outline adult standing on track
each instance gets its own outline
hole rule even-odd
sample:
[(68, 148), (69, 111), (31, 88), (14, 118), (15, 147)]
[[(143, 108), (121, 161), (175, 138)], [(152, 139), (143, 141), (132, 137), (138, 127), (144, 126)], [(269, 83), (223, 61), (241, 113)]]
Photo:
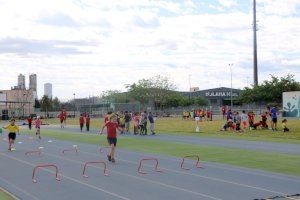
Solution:
[(90, 127), (90, 117), (88, 113), (86, 115), (86, 121), (85, 119), (86, 123), (86, 130), (89, 131)]

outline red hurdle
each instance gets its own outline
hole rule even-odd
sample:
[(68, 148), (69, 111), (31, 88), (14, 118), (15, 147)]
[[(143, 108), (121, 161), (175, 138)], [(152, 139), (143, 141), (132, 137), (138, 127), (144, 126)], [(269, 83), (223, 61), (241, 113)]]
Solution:
[(36, 154), (41, 155), (43, 147), (39, 147), (38, 150), (31, 151), (25, 152), (25, 156), (26, 155)]
[(141, 174), (147, 174), (147, 173), (142, 171), (142, 162), (145, 161), (155, 161), (156, 164), (155, 165), (154, 171), (159, 172), (163, 172), (162, 170), (158, 169), (158, 163), (159, 165), (158, 160), (159, 159), (153, 158), (144, 158), (139, 161), (138, 173)]
[(37, 183), (37, 180), (35, 178), (35, 174), (37, 169), (42, 168), (48, 168), (50, 167), (55, 168), (56, 172), (55, 173), (55, 179), (58, 181), (60, 181), (60, 178), (58, 176), (58, 167), (56, 165), (52, 164), (47, 164), (43, 165), (39, 165), (35, 167), (34, 167), (33, 171), (32, 178), (33, 183)]
[(184, 156), (182, 159), (181, 163), (180, 164), (181, 169), (188, 170), (190, 170), (190, 168), (186, 168), (184, 167), (184, 163), (186, 158), (196, 158), (197, 160), (195, 166), (197, 168), (203, 168), (200, 164), (200, 157), (197, 155), (187, 155), (189, 156)]
[(106, 146), (102, 147), (99, 148), (100, 153), (104, 153), (104, 151), (102, 150), (106, 149), (110, 149), (112, 147)]
[(66, 149), (62, 150), (62, 154), (63, 154), (68, 151), (75, 151), (77, 155), (78, 153), (78, 146), (77, 145), (73, 145), (73, 148), (69, 149)]
[(84, 164), (83, 173), (82, 172), (83, 177), (88, 178), (88, 175), (86, 175), (86, 169), (88, 165), (93, 164), (103, 164), (104, 166), (104, 176), (108, 176), (109, 175), (106, 164), (104, 161), (90, 161), (88, 162), (87, 162)]

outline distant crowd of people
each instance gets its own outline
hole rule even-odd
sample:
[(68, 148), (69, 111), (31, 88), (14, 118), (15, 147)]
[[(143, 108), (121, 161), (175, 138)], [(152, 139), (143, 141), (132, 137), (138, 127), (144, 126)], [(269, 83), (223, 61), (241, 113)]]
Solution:
[(147, 111), (142, 112), (140, 113), (136, 112), (134, 113), (126, 111), (125, 112), (121, 111), (120, 112), (112, 113), (113, 112), (108, 112), (104, 120), (105, 125), (108, 121), (111, 115), (115, 115), (116, 117), (116, 121), (120, 130), (120, 134), (129, 134), (130, 132), (130, 125), (132, 121), (133, 123), (133, 131), (134, 135), (147, 135), (148, 131), (148, 122), (149, 120), (150, 127), (150, 131), (152, 135), (155, 135), (155, 122), (153, 114), (151, 112), (147, 113)]
[(213, 114), (211, 110), (203, 109), (194, 109), (196, 110), (188, 111), (183, 111), (182, 114), (182, 119), (187, 120), (191, 119), (194, 120), (197, 118), (199, 118), (199, 121), (203, 121), (207, 120), (208, 121), (212, 121), (212, 118)]
[[(255, 130), (258, 128), (265, 129), (269, 129), (273, 131), (277, 131), (278, 129), (278, 110), (276, 107), (270, 108), (272, 107), (267, 107), (267, 110), (261, 114), (260, 115), (260, 120), (255, 122), (255, 112), (251, 111), (247, 113), (244, 109), (241, 114), (237, 111), (233, 111), (230, 109), (226, 110), (226, 107), (222, 107), (223, 120), (224, 119), (226, 119), (226, 123), (222, 127), (221, 131), (227, 131), (228, 129), (235, 132), (244, 132), (246, 129)], [(287, 119), (283, 119), (282, 122), (282, 128), (283, 132), (287, 132), (290, 130), (287, 126)]]

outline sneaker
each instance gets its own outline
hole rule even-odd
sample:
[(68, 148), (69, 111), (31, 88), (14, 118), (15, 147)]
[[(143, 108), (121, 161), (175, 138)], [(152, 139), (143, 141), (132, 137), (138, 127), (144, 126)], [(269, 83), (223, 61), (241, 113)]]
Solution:
[(111, 158), (111, 162), (114, 163), (115, 163), (115, 159), (113, 158)]
[(108, 161), (111, 162), (112, 160), (111, 156), (109, 155), (107, 155)]
[(16, 151), (16, 149), (15, 148), (11, 148), (11, 151)]
[(11, 148), (8, 148), (8, 151), (12, 151)]

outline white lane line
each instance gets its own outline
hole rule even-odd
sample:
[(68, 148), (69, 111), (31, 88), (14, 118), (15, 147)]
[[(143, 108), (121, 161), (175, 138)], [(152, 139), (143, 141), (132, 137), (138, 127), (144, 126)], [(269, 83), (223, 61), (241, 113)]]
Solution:
[[(70, 180), (71, 181), (84, 185), (88, 187), (105, 193), (118, 198), (120, 199), (127, 200), (131, 200), (128, 198), (124, 197), (112, 192), (110, 192), (101, 188), (91, 185), (87, 183), (85, 183), (81, 181), (64, 175), (63, 177)], [(0, 153), (2, 155), (5, 157), (9, 158), (16, 161), (20, 162), (24, 164), (26, 164), (30, 166), (35, 167), (35, 165), (26, 161), (10, 156), (6, 155), (7, 154)], [(54, 174), (54, 172), (48, 169), (41, 169), (48, 172)]]
[[(280, 180), (285, 180), (289, 181), (300, 182), (300, 180), (293, 179), (288, 177), (279, 177), (285, 174), (278, 174), (278, 176), (274, 175), (270, 175), (257, 172), (252, 172), (248, 170), (252, 168), (245, 168), (238, 166), (233, 166), (236, 168), (233, 168), (221, 166), (214, 165), (213, 163), (205, 161), (203, 161), (201, 162), (206, 164), (205, 165), (215, 168), (220, 169), (222, 169), (235, 172), (240, 172), (245, 174), (256, 175), (265, 177), (272, 178)], [(181, 158), (173, 158), (163, 157), (160, 155), (154, 155), (159, 158), (159, 159), (172, 161), (175, 162), (180, 162), (177, 160)], [(148, 153), (146, 151), (145, 154), (144, 154), (137, 152), (131, 151), (127, 149), (123, 149), (126, 151), (122, 151), (122, 153), (133, 154), (143, 156)], [(150, 155), (152, 154), (150, 153), (149, 153)]]
[[(269, 192), (282, 195), (288, 195), (285, 193), (276, 191), (268, 189), (263, 188), (261, 187), (253, 186), (245, 184), (234, 182), (233, 181), (229, 181), (222, 179), (205, 176), (192, 173), (184, 172), (170, 169), (166, 168), (160, 167), (162, 169), (179, 174), (181, 174), (193, 176), (210, 180), (220, 182), (231, 184), (243, 187), (245, 187), (253, 189), (262, 191)], [(138, 164), (134, 162), (124, 159), (117, 158), (119, 159), (117, 160), (121, 160), (121, 161), (133, 164)], [(98, 154), (82, 151), (81, 152), (83, 153), (92, 155), (96, 155)], [(145, 166), (152, 167), (149, 165), (145, 164)]]
[[(23, 193), (32, 199), (37, 200), (41, 200), (32, 194), (22, 189), (16, 185), (12, 183), (1, 177), (0, 176), (1, 181), (5, 182), (6, 184), (11, 186), (22, 193)], [(19, 198), (14, 196), (14, 195), (12, 196), (19, 200)], [(10, 195), (12, 194), (10, 193), (9, 193)]]
[[(197, 192), (182, 188), (177, 187), (177, 186), (166, 184), (160, 182), (147, 179), (132, 175), (131, 175), (114, 170), (110, 170), (112, 169), (108, 170), (110, 171), (120, 175), (125, 176), (143, 181), (152, 183), (156, 185), (159, 185), (176, 190), (182, 191), (184, 192), (193, 194), (199, 196), (215, 200), (222, 200), (222, 199), (208, 195), (201, 193)], [(83, 162), (60, 156), (59, 156), (52, 154), (48, 153), (44, 153), (44, 155), (46, 155), (64, 160), (66, 160), (74, 163), (81, 164), (81, 165), (84, 164)], [(96, 166), (92, 166), (90, 167), (99, 168), (100, 170), (100, 167)]]

